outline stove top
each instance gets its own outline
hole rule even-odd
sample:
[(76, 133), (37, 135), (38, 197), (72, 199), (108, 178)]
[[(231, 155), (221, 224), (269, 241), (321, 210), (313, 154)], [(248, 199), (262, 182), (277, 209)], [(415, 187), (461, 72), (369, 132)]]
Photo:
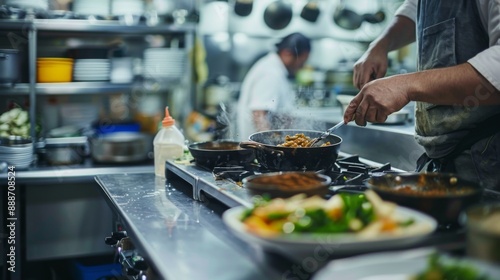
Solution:
[[(316, 172), (329, 176), (332, 180), (331, 186), (342, 185), (360, 185), (364, 184), (364, 181), (374, 174), (393, 172), (397, 172), (392, 169), (390, 163), (375, 166), (362, 162), (357, 155), (350, 155), (352, 156), (343, 157), (337, 160), (334, 166), (331, 170), (319, 170)], [(212, 172), (215, 178), (219, 180), (228, 179), (240, 183), (245, 178), (249, 176), (263, 173), (274, 172), (274, 171), (267, 170), (258, 165), (249, 165), (247, 166), (219, 166), (212, 169)]]
[[(266, 173), (276, 171), (265, 170), (261, 166), (253, 164), (245, 166), (220, 166), (210, 169), (192, 164), (180, 164), (173, 161), (167, 161), (166, 166), (166, 175), (168, 180), (180, 179), (188, 184), (189, 192), (195, 200), (204, 200), (207, 196), (220, 202), (230, 207), (242, 205), (250, 207), (252, 204), (252, 196), (248, 190), (243, 186), (242, 181), (244, 178), (252, 175)], [(392, 168), (390, 163), (382, 164), (362, 159), (355, 155), (340, 155), (334, 166), (331, 170), (318, 170), (317, 172), (329, 176), (332, 180), (329, 196), (333, 195), (339, 190), (361, 192), (365, 190), (364, 181), (375, 174), (393, 173), (399, 171)]]

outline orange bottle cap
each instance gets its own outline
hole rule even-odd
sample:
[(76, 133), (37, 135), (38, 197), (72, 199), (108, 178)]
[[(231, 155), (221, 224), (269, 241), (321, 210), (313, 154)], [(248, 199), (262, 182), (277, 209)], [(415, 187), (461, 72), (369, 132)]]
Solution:
[(168, 106), (165, 109), (165, 116), (163, 120), (162, 119), (162, 124), (164, 127), (169, 126), (171, 126), (175, 124), (175, 119), (172, 118), (169, 113)]

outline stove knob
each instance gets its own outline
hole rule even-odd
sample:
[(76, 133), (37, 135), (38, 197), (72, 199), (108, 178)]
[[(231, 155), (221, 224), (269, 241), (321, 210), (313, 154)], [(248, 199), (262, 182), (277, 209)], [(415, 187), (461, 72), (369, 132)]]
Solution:
[(148, 269), (148, 265), (144, 259), (140, 256), (134, 256), (132, 260), (133, 266), (133, 268), (137, 270), (144, 271)]
[(125, 231), (115, 231), (117, 232), (112, 232), (112, 233), (111, 237), (117, 240), (120, 240), (126, 237), (127, 237), (127, 232)]
[(116, 246), (118, 242), (118, 240), (117, 240), (112, 237), (106, 237), (105, 240), (105, 244), (111, 246)]
[(105, 240), (105, 244), (112, 246), (117, 246), (118, 242), (122, 239), (126, 237), (127, 237), (127, 235), (126, 231), (120, 231), (116, 232), (112, 232), (110, 237), (106, 237)]

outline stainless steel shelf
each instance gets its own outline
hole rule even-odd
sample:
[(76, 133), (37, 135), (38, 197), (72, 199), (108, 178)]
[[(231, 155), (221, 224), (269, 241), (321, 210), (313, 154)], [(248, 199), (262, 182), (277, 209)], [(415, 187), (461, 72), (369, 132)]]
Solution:
[(149, 26), (144, 24), (128, 25), (121, 24), (117, 21), (107, 20), (97, 20), (93, 21), (89, 20), (46, 19), (45, 20), (38, 19), (33, 21), (34, 25), (38, 31), (63, 32), (71, 31), (72, 32), (88, 32), (97, 33), (95, 32), (104, 33), (135, 34), (139, 35), (148, 34), (164, 34), (177, 32), (182, 33), (196, 30), (195, 29), (195, 24), (191, 24), (175, 25), (171, 24), (167, 25), (163, 25)]
[(24, 31), (32, 28), (33, 24), (31, 21), (21, 20), (0, 20), (0, 30), (15, 31), (20, 31), (20, 30)]
[(134, 85), (130, 83), (124, 84), (117, 84), (106, 82), (72, 82), (70, 83), (38, 83), (36, 86), (36, 91), (37, 95), (56, 95), (79, 94), (93, 94), (114, 93), (119, 92), (126, 91), (130, 90)]
[(130, 25), (126, 25), (114, 20), (80, 20), (58, 19), (37, 19), (33, 20), (0, 20), (0, 30), (24, 30), (34, 28), (39, 31), (62, 32), (89, 32), (96, 33), (133, 34), (141, 35), (146, 34), (165, 34), (178, 32), (181, 33), (195, 31), (196, 24), (192, 23), (188, 23), (180, 25), (170, 24), (161, 24), (154, 26), (149, 26), (144, 24)]
[(29, 84), (25, 83), (26, 84), (16, 84), (12, 87), (0, 87), (0, 96), (5, 95), (29, 95)]
[[(131, 90), (134, 85), (133, 83), (121, 84), (117, 84), (106, 82), (73, 82), (69, 83), (37, 83), (35, 90), (37, 95), (60, 95), (83, 94), (92, 94), (115, 93)], [(17, 84), (13, 87), (9, 88), (0, 88), (0, 95), (29, 95), (29, 84), (25, 83)]]

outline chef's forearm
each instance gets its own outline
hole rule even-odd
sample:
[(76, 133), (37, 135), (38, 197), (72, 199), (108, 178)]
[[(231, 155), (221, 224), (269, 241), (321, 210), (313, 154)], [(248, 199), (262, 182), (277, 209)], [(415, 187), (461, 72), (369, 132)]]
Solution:
[(382, 49), (387, 53), (391, 51), (396, 50), (414, 42), (415, 42), (415, 23), (409, 18), (405, 16), (396, 16), (393, 20), (389, 27), (375, 40), (371, 43), (369, 49), (377, 48)]
[(456, 66), (429, 70), (409, 74), (401, 75), (401, 83), (408, 83), (408, 98), (413, 101), (419, 101), (442, 105), (463, 105), (467, 106), (484, 105), (495, 105), (500, 104), (500, 93), (493, 87), (491, 83), (487, 80), (468, 63), (464, 63)]

